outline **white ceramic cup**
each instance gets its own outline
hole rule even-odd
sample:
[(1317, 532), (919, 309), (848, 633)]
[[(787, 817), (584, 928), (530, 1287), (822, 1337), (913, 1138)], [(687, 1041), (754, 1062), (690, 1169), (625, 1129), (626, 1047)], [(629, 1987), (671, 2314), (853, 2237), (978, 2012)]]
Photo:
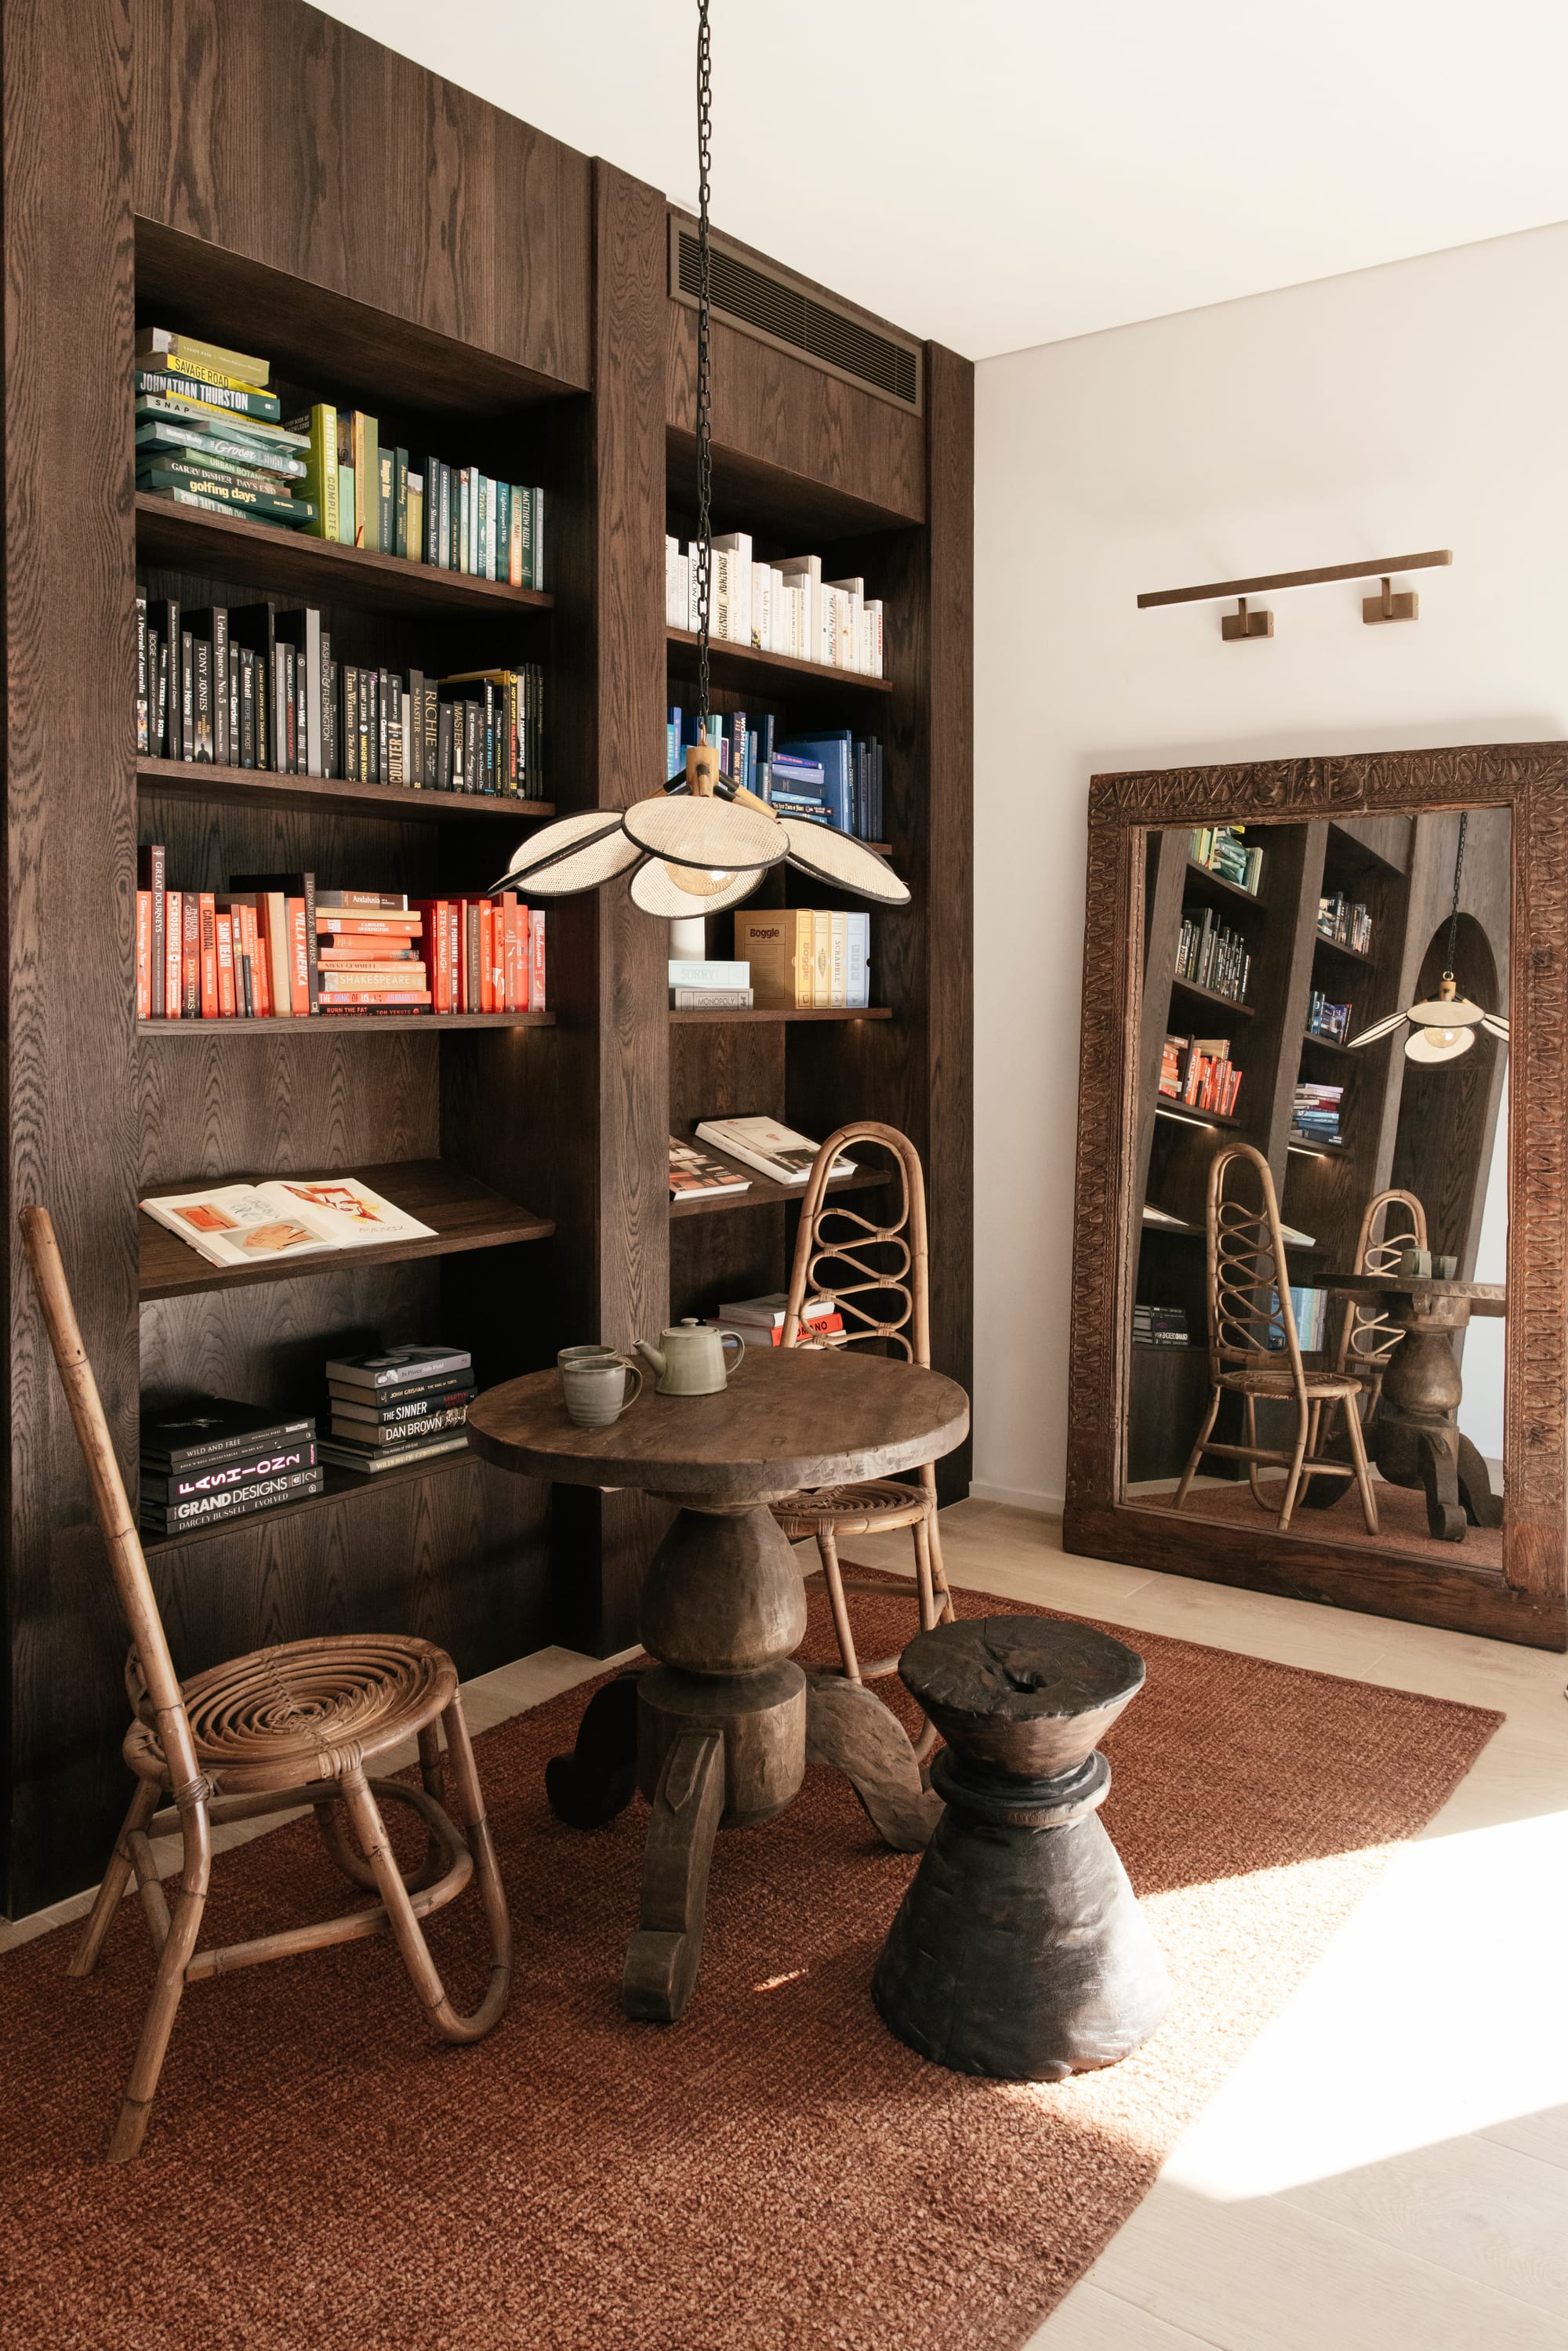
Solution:
[(566, 1350), (574, 1359), (561, 1364), (559, 1371), (568, 1416), (576, 1426), (593, 1427), (612, 1426), (624, 1408), (639, 1395), (643, 1383), (641, 1371), (610, 1350)]

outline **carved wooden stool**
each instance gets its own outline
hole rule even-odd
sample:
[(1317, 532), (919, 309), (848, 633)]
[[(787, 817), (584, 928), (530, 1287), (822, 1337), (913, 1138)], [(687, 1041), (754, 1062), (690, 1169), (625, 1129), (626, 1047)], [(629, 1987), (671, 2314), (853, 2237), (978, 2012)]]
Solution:
[(1115, 2063), (1136, 2048), (1161, 2022), (1171, 1997), (1167, 1974), (1118, 1855), (1096, 1813), (1110, 1786), (1110, 1767), (1095, 1745), (1145, 1681), (1144, 1660), (1120, 1642), (1085, 1626), (1022, 1616), (996, 1616), (934, 1628), (912, 1640), (900, 1661), (900, 1677), (948, 1743), (933, 1764), (933, 1783), (946, 1805), (886, 1941), (873, 1980), (873, 2000), (890, 2029), (922, 2055), (955, 2070), (1009, 2079), (1046, 2080)]

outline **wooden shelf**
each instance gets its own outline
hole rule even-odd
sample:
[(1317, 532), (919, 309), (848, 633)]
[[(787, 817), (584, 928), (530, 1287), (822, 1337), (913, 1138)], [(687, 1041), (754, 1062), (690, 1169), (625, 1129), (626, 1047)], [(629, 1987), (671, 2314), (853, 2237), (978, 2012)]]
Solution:
[(1232, 883), (1213, 870), (1189, 858), (1186, 861), (1188, 884), (1194, 888), (1203, 885), (1212, 889), (1224, 901), (1233, 901), (1251, 908), (1260, 908), (1266, 903), (1260, 896)]
[(410, 1030), (491, 1029), (553, 1027), (558, 1017), (552, 1010), (509, 1014), (433, 1014), (413, 1010), (395, 1016), (382, 1014), (329, 1014), (300, 1019), (147, 1019), (136, 1023), (138, 1037), (201, 1039), (271, 1038), (330, 1035), (341, 1031), (407, 1034)]
[(135, 495), (137, 560), (253, 584), (271, 591), (394, 613), (488, 612), (497, 618), (550, 611), (555, 601), (551, 595), (329, 542), (295, 530), (183, 507), (147, 493)]
[(852, 1008), (671, 1009), (668, 1017), (672, 1024), (838, 1021), (887, 1020), (892, 1018), (891, 1008), (886, 1007)]
[(1302, 1045), (1316, 1048), (1354, 1060), (1359, 1059), (1359, 1050), (1331, 1038), (1307, 1029), (1302, 1032)]
[(220, 803), (290, 808), (401, 821), (444, 822), (475, 819), (532, 820), (554, 816), (556, 804), (549, 800), (434, 791), (138, 756), (137, 784), (141, 795), (162, 794)]
[(1314, 946), (1341, 956), (1370, 970), (1375, 970), (1377, 967), (1374, 956), (1329, 937), (1314, 927), (1313, 934)]
[(1173, 977), (1172, 988), (1200, 1001), (1222, 1008), (1228, 1012), (1251, 1019), (1256, 1008), (1244, 1001), (1228, 997), (1219, 992), (1179, 977)]
[[(709, 664), (713, 681), (719, 685), (787, 691), (791, 681), (883, 696), (893, 694), (893, 681), (722, 641), (710, 642)], [(668, 628), (665, 634), (673, 668), (684, 674), (686, 655), (695, 658), (699, 643), (695, 632)]]
[[(540, 1239), (554, 1232), (553, 1222), (510, 1200), (439, 1160), (399, 1162), (350, 1171), (399, 1207), (435, 1228), (432, 1237), (309, 1255), (281, 1263), (230, 1269), (211, 1265), (200, 1253), (143, 1213), (139, 1215), (140, 1295), (143, 1301), (209, 1290), (232, 1289)], [(142, 1188), (144, 1196), (185, 1193), (223, 1182), (266, 1182), (267, 1176), (237, 1175), (150, 1184)]]
[(1203, 1237), (1205, 1227), (1152, 1213), (1150, 1206), (1146, 1203), (1142, 1211), (1141, 1223), (1145, 1231), (1184, 1237)]
[(1242, 1123), (1233, 1114), (1226, 1114), (1162, 1099), (1155, 1106), (1155, 1115), (1186, 1124), (1208, 1125), (1234, 1128)]
[[(785, 1185), (768, 1179), (704, 1142), (701, 1148), (748, 1177), (749, 1188), (747, 1192), (708, 1196), (685, 1196), (671, 1199), (670, 1213), (672, 1219), (723, 1211), (800, 1202), (805, 1194), (806, 1185)], [(891, 1180), (891, 1171), (858, 1168), (852, 1176), (831, 1179), (827, 1189), (833, 1194), (884, 1187)]]
[(1311, 1155), (1330, 1155), (1344, 1151), (1350, 1147), (1347, 1138), (1333, 1140), (1312, 1136), (1292, 1128), (1287, 1134), (1287, 1144), (1300, 1153), (1304, 1152)]
[(477, 1463), (478, 1458), (468, 1448), (361, 1479), (329, 1463), (326, 1464), (323, 1491), (232, 1519), (212, 1521), (168, 1537), (142, 1537), (142, 1549), (149, 1559), (203, 1542), (244, 1533), (253, 1528), (258, 1532), (280, 1520), (374, 1492), (379, 1493)]

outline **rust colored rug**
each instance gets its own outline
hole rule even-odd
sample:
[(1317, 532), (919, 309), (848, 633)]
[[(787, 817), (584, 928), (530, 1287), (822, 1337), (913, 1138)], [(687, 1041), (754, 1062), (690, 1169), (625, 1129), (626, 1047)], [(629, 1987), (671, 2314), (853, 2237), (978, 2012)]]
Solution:
[[(555, 1823), (542, 1800), (542, 1762), (569, 1742), (586, 1693), (573, 1692), (476, 1742), (519, 1939), (513, 2006), (490, 2041), (457, 2051), (427, 2040), (391, 1947), (373, 1941), (197, 1985), (185, 1996), (143, 2158), (120, 2170), (100, 2162), (150, 1982), (149, 1948), (138, 1907), (125, 1906), (94, 1979), (67, 1980), (68, 1928), (1, 1959), (0, 2344), (56, 2351), (1016, 2351), (1136, 2205), (1176, 2138), (1329, 1941), (1395, 1843), (1419, 1829), (1476, 1759), (1498, 1716), (1148, 1635), (1148, 1685), (1106, 1742), (1115, 1778), (1103, 1816), (1147, 1907), (1177, 1989), (1166, 2026), (1123, 2066), (1057, 2085), (994, 2085), (928, 2067), (884, 2032), (867, 1994), (873, 1959), (915, 1863), (878, 1845), (845, 1782), (814, 1771), (794, 1809), (767, 1828), (721, 1834), (713, 1869), (704, 1970), (687, 2018), (674, 2029), (629, 2023), (618, 2007), (619, 1970), (635, 1911), (644, 1807), (585, 1837)], [(217, 1860), (208, 1931), (222, 1940), (341, 1907), (342, 1888), (306, 1822)], [(435, 1923), (432, 1941), (465, 2001), (482, 1980), (466, 1899)], [(871, 1642), (893, 1647), (908, 1625), (908, 1598), (876, 1628)], [(809, 1652), (826, 1656), (824, 1602), (815, 1591)], [(1002, 1605), (961, 1593), (965, 1615)]]

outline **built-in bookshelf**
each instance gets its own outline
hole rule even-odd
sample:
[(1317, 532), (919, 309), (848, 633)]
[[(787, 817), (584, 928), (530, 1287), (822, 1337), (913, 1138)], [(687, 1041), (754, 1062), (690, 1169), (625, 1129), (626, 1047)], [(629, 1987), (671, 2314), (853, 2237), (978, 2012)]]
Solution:
[[(783, 1287), (797, 1207), (767, 1188), (661, 1216), (668, 1133), (709, 1116), (766, 1111), (814, 1135), (866, 1115), (911, 1134), (927, 1168), (936, 1363), (967, 1384), (969, 1311), (969, 778), (972, 369), (931, 345), (908, 408), (716, 319), (716, 528), (748, 528), (770, 555), (811, 550), (883, 601), (886, 675), (877, 679), (730, 645), (714, 648), (715, 700), (769, 710), (791, 731), (848, 726), (885, 745), (887, 841), (914, 904), (873, 916), (873, 1007), (852, 1015), (671, 1015), (665, 933), (615, 891), (549, 904), (548, 1012), (318, 1020), (137, 1021), (132, 973), (135, 845), (161, 841), (182, 888), (223, 890), (233, 873), (313, 872), (319, 883), (436, 896), (482, 893), (529, 829), (555, 813), (643, 798), (663, 781), (664, 707), (689, 698), (695, 643), (665, 626), (663, 533), (693, 530), (695, 320), (668, 290), (669, 214), (664, 200), (295, 1), (132, 0), (128, 71), (122, 11), (105, 0), (0, 0), (9, 74), (39, 98), (5, 124), (7, 274), (16, 293), (7, 385), (8, 1051), (12, 1197), (49, 1204), (133, 1499), (138, 1405), (203, 1392), (308, 1409), (328, 1353), (398, 1335), (470, 1345), (481, 1386), (537, 1368), (587, 1335), (625, 1346), (697, 1301)], [(472, 1675), (555, 1638), (606, 1652), (633, 1638), (637, 1584), (659, 1518), (638, 1496), (535, 1487), (458, 1453), (361, 1482), (329, 1473), (323, 1494), (148, 1548), (182, 1672), (275, 1640), (352, 1628), (426, 1633)], [(544, 797), (525, 801), (137, 758), (131, 723), (136, 590), (184, 603), (317, 607), (342, 660), (435, 677), (528, 662), (545, 676)], [(291, 389), (377, 416), (383, 439), (545, 489), (548, 592), (523, 590), (136, 494), (127, 421), (133, 319), (266, 356)], [(13, 1274), (7, 1613), (33, 1629), (7, 1712), (5, 1904), (30, 1908), (93, 1878), (122, 1808), (120, 1642), (81, 1467), (23, 1276)], [(233, 1279), (138, 1215), (137, 1200), (197, 1176), (357, 1172), (436, 1231), (435, 1239)], [(794, 904), (794, 877), (769, 876), (757, 903)], [(332, 156), (329, 199), (301, 158)], [(952, 1458), (944, 1490), (966, 1491), (967, 1461)]]

